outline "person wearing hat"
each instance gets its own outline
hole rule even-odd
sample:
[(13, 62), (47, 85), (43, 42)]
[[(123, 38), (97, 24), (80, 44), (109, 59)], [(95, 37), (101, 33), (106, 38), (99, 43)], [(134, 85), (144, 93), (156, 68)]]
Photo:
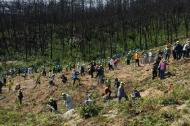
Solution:
[(20, 105), (22, 104), (23, 94), (21, 89), (20, 88), (18, 95), (18, 97)]
[(77, 76), (77, 74), (76, 70), (74, 70), (72, 75), (73, 79), (73, 87), (76, 81), (77, 79), (80, 85), (80, 80)]
[(134, 57), (135, 61), (139, 68), (140, 65), (139, 62), (140, 56), (137, 50), (134, 55)]
[(21, 84), (16, 84), (15, 90), (19, 90), (21, 88), (20, 85)]
[(52, 112), (56, 112), (58, 110), (57, 107), (57, 103), (51, 96), (48, 102), (49, 108), (50, 106), (50, 111)]
[(181, 44), (180, 45), (178, 40), (174, 46), (174, 52), (175, 56), (174, 57), (178, 60), (180, 60), (183, 48)]
[(65, 93), (61, 93), (63, 94), (61, 96), (64, 101), (67, 108), (68, 110), (69, 108), (69, 110), (74, 108), (74, 106), (73, 101), (71, 96)]
[(122, 97), (124, 97), (127, 101), (128, 99), (128, 97), (125, 92), (123, 85), (125, 83), (121, 82), (119, 87), (118, 90), (117, 96), (118, 98), (118, 102), (121, 102)]
[(164, 79), (166, 67), (166, 65), (170, 65), (168, 63), (167, 64), (165, 59), (161, 61), (159, 65), (160, 73), (160, 79)]

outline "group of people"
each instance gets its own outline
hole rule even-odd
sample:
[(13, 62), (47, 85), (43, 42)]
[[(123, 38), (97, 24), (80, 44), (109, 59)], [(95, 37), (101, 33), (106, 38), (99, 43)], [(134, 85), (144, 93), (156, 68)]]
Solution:
[[(63, 93), (62, 92), (61, 96), (68, 110), (75, 108), (74, 107), (73, 99), (72, 98), (69, 94)], [(50, 106), (50, 111), (53, 112), (58, 112), (57, 102), (54, 98), (53, 100), (53, 97), (50, 97), (48, 102), (49, 108)]]
[[(189, 41), (182, 46), (177, 40), (172, 49), (172, 44), (168, 43), (163, 50), (158, 50), (157, 54), (153, 51), (147, 52), (142, 53), (143, 61), (144, 64), (149, 64), (153, 63), (152, 72), (152, 77), (153, 81), (159, 75), (160, 79), (164, 79), (165, 77), (166, 66), (169, 65), (170, 55), (171, 57), (172, 54), (174, 59), (179, 60), (183, 55), (183, 58), (189, 57), (190, 49), (190, 41)], [(105, 84), (103, 99), (104, 102), (112, 98), (111, 80), (109, 79), (108, 78), (105, 82), (104, 80), (105, 74), (104, 67), (99, 63), (94, 62), (96, 61), (91, 61), (88, 66), (86, 71), (86, 67), (84, 62), (80, 67), (80, 65), (79, 61), (76, 66), (75, 63), (70, 63), (66, 65), (66, 72), (68, 72), (68, 68), (72, 73), (73, 83), (71, 84), (75, 85), (76, 81), (78, 81), (80, 85), (81, 81), (81, 80), (78, 76), (78, 75), (85, 76), (87, 71), (91, 78), (92, 78), (96, 77), (97, 79), (98, 84)], [(124, 87), (125, 82), (119, 82), (118, 78), (115, 78), (114, 83), (114, 87), (115, 91), (114, 98), (117, 98), (119, 103), (120, 103), (122, 98), (125, 98), (127, 101), (129, 98), (126, 93)], [(140, 59), (141, 57), (139, 51), (136, 50), (133, 54), (131, 51), (130, 51), (126, 53), (126, 57), (125, 60), (128, 66), (129, 65), (131, 64), (131, 60), (134, 59), (135, 61), (136, 66), (141, 66), (140, 63)], [(62, 73), (62, 65), (58, 65), (53, 67), (53, 69), (49, 69), (49, 79), (50, 77), (49, 85), (51, 85), (55, 84), (54, 81), (55, 73)], [(71, 96), (65, 93), (62, 93), (61, 96), (65, 103), (67, 108), (71, 110), (74, 106), (74, 104)], [(117, 58), (109, 57), (108, 58), (108, 69), (109, 71), (113, 71), (118, 65), (119, 61)], [(57, 101), (51, 97), (50, 97), (48, 104), (50, 107), (51, 112), (59, 110), (58, 109), (57, 104)], [(16, 90), (18, 90), (18, 95), (19, 103), (22, 104), (23, 94), (20, 85), (16, 85), (15, 91)], [(42, 66), (42, 71), (40, 76), (37, 77), (37, 79), (36, 83), (40, 84), (40, 80), (41, 76), (46, 76), (46, 68)], [(134, 89), (134, 94), (130, 97), (133, 99), (140, 97), (141, 97), (140, 92), (136, 89)], [(25, 77), (27, 73), (30, 74), (32, 70), (28, 68), (27, 70), (18, 69), (18, 73), (20, 76), (20, 73), (24, 73)], [(9, 80), (7, 84), (9, 91), (12, 91), (13, 81)], [(6, 84), (6, 77), (4, 81), (5, 82), (0, 81), (0, 93), (2, 93), (2, 87), (7, 85)], [(67, 83), (68, 79), (67, 78), (63, 73), (61, 76), (61, 82), (66, 83)], [(92, 102), (92, 100), (90, 96), (89, 95), (87, 99), (84, 104), (88, 104)], [(37, 72), (37, 69), (35, 69), (35, 72)], [(96, 73), (96, 76), (94, 76), (94, 73)]]
[[(118, 78), (115, 78), (114, 83), (115, 92), (115, 96), (113, 97), (118, 98), (118, 102), (120, 103), (122, 98), (125, 98), (127, 102), (128, 98), (128, 97), (125, 91), (124, 86), (125, 83), (123, 82), (119, 82)], [(105, 86), (103, 97), (103, 101), (105, 102), (110, 99), (111, 99), (111, 92), (112, 94), (111, 87), (111, 79), (107, 79), (106, 84), (106, 88)], [(136, 89), (134, 89), (134, 95), (132, 95), (132, 99), (138, 98), (141, 97), (140, 94), (140, 92)]]

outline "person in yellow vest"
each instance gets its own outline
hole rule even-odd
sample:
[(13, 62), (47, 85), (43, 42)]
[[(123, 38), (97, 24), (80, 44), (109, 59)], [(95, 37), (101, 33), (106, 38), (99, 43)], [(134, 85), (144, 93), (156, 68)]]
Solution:
[(13, 83), (10, 79), (7, 85), (9, 89), (9, 91), (13, 90), (11, 88), (13, 85)]
[(134, 55), (135, 61), (138, 65), (139, 66), (140, 66), (139, 62), (140, 56), (137, 50)]

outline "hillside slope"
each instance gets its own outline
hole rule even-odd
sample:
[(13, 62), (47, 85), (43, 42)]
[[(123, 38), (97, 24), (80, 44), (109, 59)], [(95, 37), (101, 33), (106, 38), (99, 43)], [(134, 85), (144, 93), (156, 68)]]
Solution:
[[(0, 97), (0, 114), (2, 115), (0, 118), (0, 124), (5, 125), (56, 125), (54, 126), (61, 125), (111, 125), (119, 126), (126, 125), (172, 125), (176, 126), (185, 124), (190, 125), (189, 115), (190, 111), (190, 84), (190, 59), (185, 60), (175, 61), (172, 60), (168, 69), (172, 74), (171, 76), (166, 76), (166, 79), (162, 80), (158, 78), (152, 81), (152, 65), (147, 64), (146, 66), (136, 67), (133, 62), (129, 67), (122, 60), (119, 64), (118, 69), (109, 72), (106, 67), (105, 78), (110, 78), (112, 82), (112, 96), (114, 96), (114, 89), (113, 85), (115, 76), (121, 81), (126, 83), (124, 86), (129, 97), (133, 93), (133, 89), (136, 88), (140, 91), (142, 98), (134, 100), (130, 99), (127, 103), (123, 98), (120, 105), (114, 98), (104, 104), (102, 101), (102, 95), (105, 85), (98, 85), (96, 79), (92, 78), (88, 75), (80, 76), (82, 84), (80, 85), (72, 86), (71, 72), (67, 72), (63, 71), (69, 79), (68, 83), (66, 84), (61, 83), (60, 74), (56, 75), (55, 81), (58, 87), (48, 87), (48, 83), (49, 79), (46, 77), (42, 77), (42, 82), (39, 87), (33, 88), (37, 75), (30, 79), (25, 80), (21, 77), (14, 77), (14, 83), (20, 83), (23, 90), (24, 96), (23, 105), (19, 106), (17, 102), (17, 91), (12, 91), (8, 92), (8, 87), (3, 87), (3, 93)], [(82, 118), (79, 113), (81, 107), (84, 102), (86, 97), (89, 92), (92, 94), (96, 95), (96, 103), (102, 107), (101, 111), (98, 116), (93, 117), (86, 119)], [(67, 111), (61, 98), (61, 92), (66, 92), (72, 96), (76, 107), (75, 111), (71, 114), (63, 114)], [(47, 105), (47, 101), (51, 95), (57, 100), (60, 114), (50, 113)]]

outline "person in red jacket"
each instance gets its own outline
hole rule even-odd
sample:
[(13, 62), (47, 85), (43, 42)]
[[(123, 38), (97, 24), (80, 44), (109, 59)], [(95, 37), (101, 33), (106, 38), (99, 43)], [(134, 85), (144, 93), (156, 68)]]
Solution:
[(109, 96), (110, 99), (111, 96), (111, 91), (110, 87), (106, 87), (104, 90), (104, 93)]
[(115, 68), (117, 68), (119, 60), (118, 62), (118, 59), (116, 59), (115, 58), (114, 63)]

